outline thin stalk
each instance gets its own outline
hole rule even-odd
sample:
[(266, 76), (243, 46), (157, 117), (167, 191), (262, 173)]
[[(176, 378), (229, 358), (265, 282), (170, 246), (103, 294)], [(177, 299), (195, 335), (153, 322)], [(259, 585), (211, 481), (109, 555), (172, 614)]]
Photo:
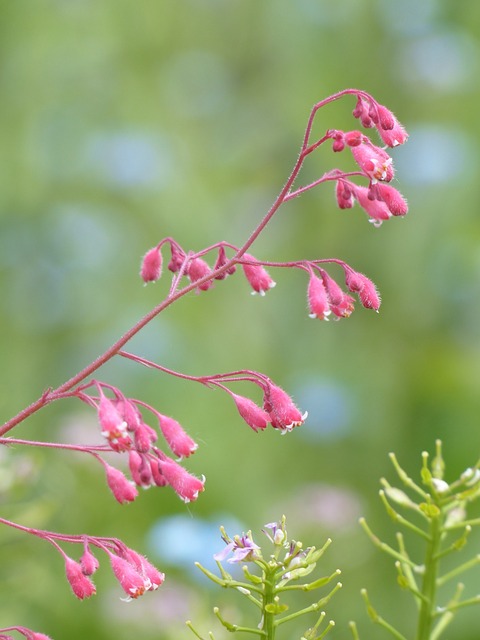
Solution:
[(425, 571), (423, 579), (421, 592), (423, 596), (421, 602), (417, 629), (416, 640), (429, 640), (430, 638), (435, 612), (435, 608), (437, 585), (437, 577), (439, 565), (439, 551), (440, 547), (442, 530), (440, 517), (432, 517), (430, 527), (430, 539), (427, 545), (425, 561)]

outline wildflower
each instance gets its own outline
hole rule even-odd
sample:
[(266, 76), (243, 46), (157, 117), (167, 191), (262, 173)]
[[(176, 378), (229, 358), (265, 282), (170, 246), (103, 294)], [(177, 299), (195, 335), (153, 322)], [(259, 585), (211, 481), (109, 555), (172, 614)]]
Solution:
[(254, 543), (250, 531), (247, 535), (235, 536), (220, 553), (214, 555), (214, 559), (220, 562), (224, 560), (229, 554), (233, 552), (232, 557), (228, 559), (228, 563), (236, 563), (253, 561), (260, 557), (257, 551), (261, 548)]
[(171, 259), (168, 265), (168, 268), (171, 272), (176, 273), (178, 272), (186, 259), (186, 255), (179, 245), (175, 244), (177, 243), (170, 242), (171, 250)]
[(336, 187), (336, 198), (339, 209), (348, 209), (353, 207), (354, 203), (353, 191), (350, 189), (348, 181), (342, 180), (337, 180)]
[(121, 504), (134, 501), (138, 495), (138, 491), (133, 483), (127, 479), (125, 475), (119, 470), (103, 461), (104, 466), (106, 471), (107, 483), (115, 498)]
[(149, 578), (142, 576), (130, 562), (123, 558), (113, 554), (109, 554), (113, 572), (127, 596), (127, 600), (135, 599), (143, 594), (146, 590), (151, 590), (151, 583)]
[(388, 184), (378, 183), (374, 185), (373, 194), (374, 196), (385, 203), (392, 215), (397, 216), (404, 216), (408, 211), (408, 205), (406, 201), (397, 189)]
[(270, 416), (272, 426), (285, 432), (290, 431), (296, 426), (300, 426), (306, 419), (308, 412), (306, 412), (302, 415), (288, 394), (278, 386), (270, 382), (265, 390), (264, 399), (264, 409)]
[(150, 582), (150, 587), (146, 590), (156, 590), (164, 581), (165, 577), (164, 573), (160, 572), (157, 568), (148, 561), (146, 557), (139, 554), (132, 549), (127, 548), (122, 552), (122, 557), (128, 561), (144, 578)]
[(109, 399), (101, 392), (98, 410), (98, 417), (102, 429), (101, 433), (108, 441), (112, 449), (116, 451), (124, 451), (130, 449), (132, 442), (127, 433), (127, 424), (120, 413), (113, 401)]
[[(224, 266), (228, 261), (224, 247), (220, 246), (217, 259), (213, 268), (214, 271)], [(236, 272), (236, 267), (234, 264), (221, 274), (215, 277), (215, 279), (220, 280), (226, 279), (227, 275), (231, 275)]]
[(168, 483), (165, 477), (162, 473), (160, 467), (159, 460), (156, 458), (150, 458), (149, 462), (152, 479), (156, 486), (162, 487), (168, 484)]
[(117, 402), (116, 407), (126, 423), (128, 431), (134, 431), (140, 425), (142, 421), (142, 417), (140, 412), (136, 405), (132, 401), (125, 399)]
[(258, 431), (260, 429), (265, 429), (270, 421), (270, 416), (260, 407), (256, 403), (250, 399), (233, 393), (230, 394), (234, 401), (241, 416), (245, 421), (254, 431)]
[(355, 197), (360, 205), (366, 212), (369, 216), (369, 221), (373, 223), (374, 226), (380, 226), (382, 222), (389, 219), (392, 215), (392, 214), (387, 205), (383, 200), (371, 200), (369, 197), (369, 191), (367, 187), (356, 186), (354, 193)]
[(280, 523), (276, 522), (268, 523), (264, 525), (265, 529), (270, 529), (271, 533), (264, 531), (265, 534), (273, 544), (278, 545), (283, 545), (287, 538), (287, 534), (285, 528), (285, 523), (284, 521)]
[(198, 445), (184, 430), (180, 423), (170, 417), (161, 414), (157, 414), (161, 431), (172, 453), (180, 458), (188, 457), (194, 453), (198, 447)]
[(362, 97), (358, 96), (356, 105), (352, 113), (354, 117), (360, 119), (362, 125), (366, 128), (370, 128), (374, 126), (374, 123), (372, 119), (372, 115), (374, 118), (374, 114), (370, 107), (369, 103)]
[[(189, 262), (186, 271), (189, 278), (192, 283), (196, 282), (202, 279), (206, 276), (211, 272), (209, 265), (201, 258), (195, 258)], [(205, 291), (212, 287), (213, 285), (212, 281), (207, 280), (197, 287), (197, 292), (201, 291)]]
[(406, 131), (391, 111), (382, 105), (377, 105), (377, 112), (379, 117), (379, 121), (377, 125), (377, 129), (380, 136), (385, 144), (390, 147), (394, 147), (406, 142), (408, 135)]
[(162, 268), (162, 256), (158, 247), (154, 247), (147, 252), (143, 258), (141, 266), (140, 276), (145, 283), (157, 281), (161, 276)]
[(352, 154), (355, 160), (364, 173), (370, 178), (372, 182), (381, 181), (390, 182), (394, 176), (394, 171), (391, 157), (382, 149), (374, 145), (365, 136), (361, 145), (351, 147)]
[(150, 427), (144, 423), (140, 423), (136, 428), (134, 434), (134, 441), (136, 450), (140, 452), (144, 453), (148, 452), (153, 443), (158, 439), (157, 433)]
[(330, 277), (326, 271), (322, 270), (321, 272), (324, 285), (328, 296), (330, 309), (338, 318), (343, 317), (348, 317), (354, 309), (353, 298), (344, 292), (334, 279)]
[(378, 311), (380, 304), (380, 297), (374, 283), (367, 277), (361, 273), (350, 270), (346, 272), (346, 284), (350, 291), (357, 292), (362, 305), (366, 308), (370, 308)]
[(310, 276), (307, 292), (307, 297), (309, 309), (309, 317), (313, 318), (317, 318), (321, 320), (327, 320), (331, 312), (327, 291), (321, 278), (318, 277), (312, 272)]
[(196, 500), (198, 496), (204, 489), (205, 478), (200, 479), (190, 474), (180, 465), (165, 455), (165, 459), (161, 459), (159, 466), (162, 475), (168, 483), (182, 500), (186, 503)]
[(87, 576), (93, 575), (98, 568), (99, 567), (99, 563), (97, 559), (90, 550), (86, 542), (84, 549), (84, 553), (80, 559), (80, 563), (82, 570), (83, 574)]
[(96, 593), (95, 587), (92, 581), (84, 574), (81, 564), (66, 556), (65, 561), (66, 576), (69, 583), (75, 596), (80, 599), (88, 598)]
[(256, 264), (243, 264), (243, 270), (246, 278), (253, 290), (252, 295), (258, 293), (262, 296), (264, 296), (266, 291), (276, 286), (276, 284), (262, 265), (252, 256), (248, 254), (244, 254), (244, 259)]

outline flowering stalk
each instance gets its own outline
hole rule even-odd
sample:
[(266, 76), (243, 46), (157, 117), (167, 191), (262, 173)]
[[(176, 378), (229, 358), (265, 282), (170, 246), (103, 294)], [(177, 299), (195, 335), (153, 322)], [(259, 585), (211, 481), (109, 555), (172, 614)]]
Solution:
[[(364, 519), (360, 520), (361, 525), (374, 544), (384, 552), (394, 558), (400, 586), (411, 593), (417, 605), (418, 613), (416, 640), (438, 640), (460, 608), (480, 603), (480, 596), (462, 600), (463, 583), (458, 583), (449, 601), (442, 605), (438, 605), (438, 589), (464, 572), (480, 564), (480, 556), (477, 555), (442, 574), (441, 565), (443, 558), (463, 549), (473, 527), (480, 525), (480, 519), (467, 519), (467, 506), (480, 497), (480, 459), (473, 468), (469, 468), (455, 481), (449, 484), (444, 479), (444, 464), (441, 442), (436, 442), (436, 455), (429, 466), (428, 453), (423, 451), (421, 474), (422, 487), (409, 477), (399, 464), (394, 454), (389, 455), (401, 482), (418, 497), (418, 503), (402, 490), (391, 486), (386, 480), (382, 479), (383, 488), (380, 492), (380, 497), (389, 516), (397, 523), (421, 539), (425, 545), (423, 564), (413, 561), (407, 551), (403, 535), (397, 532), (398, 550), (377, 538)], [(405, 636), (382, 618), (372, 606), (366, 588), (362, 592), (370, 618), (399, 640), (405, 640)], [(420, 526), (395, 509), (392, 503), (399, 506), (402, 510), (415, 515), (422, 522)], [(353, 624), (352, 629), (354, 638), (358, 640), (358, 632)]]
[[(81, 452), (93, 456), (103, 467), (107, 484), (115, 499), (122, 504), (132, 502), (138, 495), (138, 488), (170, 486), (184, 502), (195, 500), (204, 489), (205, 479), (190, 475), (179, 462), (196, 452), (197, 445), (178, 421), (138, 399), (125, 396), (120, 389), (91, 376), (117, 355), (146, 366), (229, 393), (241, 417), (255, 432), (270, 426), (284, 434), (303, 423), (307, 415), (298, 409), (289, 394), (264, 374), (246, 369), (241, 371), (197, 377), (174, 371), (124, 350), (125, 346), (141, 329), (182, 297), (194, 291), (203, 295), (218, 281), (234, 274), (239, 266), (253, 293), (263, 296), (276, 285), (267, 268), (295, 268), (308, 275), (306, 286), (310, 316), (322, 320), (348, 317), (353, 310), (354, 298), (348, 293), (354, 293), (364, 307), (378, 311), (381, 300), (372, 281), (338, 258), (282, 262), (265, 262), (250, 254), (250, 248), (283, 204), (323, 183), (335, 183), (337, 203), (340, 208), (351, 208), (356, 201), (364, 209), (376, 227), (391, 216), (405, 215), (407, 204), (390, 183), (394, 176), (393, 162), (386, 150), (378, 146), (361, 132), (330, 129), (318, 140), (312, 140), (313, 125), (317, 112), (329, 103), (351, 94), (357, 101), (353, 114), (366, 128), (375, 127), (384, 145), (393, 147), (406, 141), (408, 135), (393, 114), (370, 95), (358, 89), (346, 89), (318, 102), (311, 111), (298, 158), (284, 186), (268, 211), (243, 244), (238, 246), (222, 241), (196, 252), (185, 250), (174, 238), (164, 238), (145, 253), (139, 274), (146, 285), (162, 278), (165, 251), (169, 250), (171, 255), (167, 268), (172, 274), (167, 296), (92, 362), (56, 388), (49, 388), (37, 399), (0, 427), (0, 444), (17, 443)], [(73, 445), (22, 440), (6, 437), (12, 429), (49, 404), (65, 398), (76, 398), (96, 411), (104, 445)], [(83, 564), (68, 557), (59, 545), (59, 541), (78, 542), (86, 540), (102, 549), (109, 555), (113, 571), (129, 597), (134, 597), (162, 582), (145, 561), (137, 560), (118, 543), (114, 550), (94, 537), (74, 537), (31, 529), (0, 519), (3, 523), (47, 540), (63, 555), (68, 579), (77, 597), (87, 597), (96, 591)], [(330, 140), (334, 153), (350, 148), (357, 169), (348, 172), (332, 169), (306, 185), (297, 187), (296, 182), (306, 158)], [(254, 399), (242, 396), (232, 389), (239, 382), (250, 382), (262, 395), (261, 407)], [(272, 638), (278, 621), (271, 623), (275, 603), (265, 594), (265, 634)], [(131, 479), (102, 456), (107, 454), (127, 457)], [(346, 292), (326, 270), (327, 265), (336, 265), (344, 272)], [(265, 564), (266, 585), (272, 585), (279, 572)], [(176, 460), (167, 455), (158, 444), (160, 434)], [(360, 178), (366, 185), (357, 185), (350, 178)]]
[[(304, 608), (284, 615), (289, 608), (287, 604), (281, 600), (284, 594), (293, 591), (310, 592), (328, 584), (340, 574), (340, 570), (311, 582), (295, 583), (315, 570), (316, 564), (332, 541), (328, 540), (322, 548), (309, 547), (304, 548), (300, 541), (288, 540), (285, 515), (280, 522), (267, 524), (263, 532), (274, 549), (266, 553), (254, 542), (251, 532), (230, 538), (222, 527), (222, 538), (226, 544), (224, 550), (214, 556), (220, 572), (219, 577), (198, 563), (195, 564), (209, 579), (219, 586), (235, 589), (252, 603), (258, 611), (259, 624), (255, 627), (240, 626), (227, 621), (221, 614), (217, 607), (213, 611), (222, 625), (231, 632), (241, 632), (271, 640), (275, 639), (277, 629), (282, 625), (310, 613), (320, 612), (314, 625), (305, 631), (301, 640), (320, 640), (335, 626), (332, 620), (319, 631), (326, 614), (322, 609), (342, 586), (339, 582), (323, 597)], [(222, 562), (227, 559), (229, 563), (244, 563), (243, 570), (245, 581), (235, 580), (223, 567)], [(199, 639), (204, 640), (189, 620), (186, 624)], [(209, 632), (209, 639), (214, 640), (213, 632)]]

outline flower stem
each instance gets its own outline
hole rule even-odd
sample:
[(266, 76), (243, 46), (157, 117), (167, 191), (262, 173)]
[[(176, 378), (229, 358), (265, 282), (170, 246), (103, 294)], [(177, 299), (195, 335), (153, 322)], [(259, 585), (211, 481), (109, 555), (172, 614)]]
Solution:
[(421, 592), (424, 597), (421, 601), (417, 631), (416, 640), (430, 640), (430, 636), (434, 617), (437, 585), (437, 579), (439, 560), (439, 551), (440, 547), (442, 530), (441, 521), (441, 514), (432, 517), (430, 524), (430, 539), (427, 545), (425, 561), (425, 572), (423, 580)]

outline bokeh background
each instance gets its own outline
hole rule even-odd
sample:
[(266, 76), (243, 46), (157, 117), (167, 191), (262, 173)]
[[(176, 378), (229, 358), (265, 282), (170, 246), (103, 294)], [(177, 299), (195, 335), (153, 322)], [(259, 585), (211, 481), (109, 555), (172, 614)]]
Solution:
[[(3, 528), (0, 540), (1, 625), (23, 624), (61, 638), (172, 640), (193, 637), (183, 624), (190, 617), (204, 634), (212, 627), (218, 640), (226, 637), (209, 612), (218, 603), (238, 621), (250, 620), (235, 594), (214, 591), (192, 566), (195, 559), (206, 563), (222, 545), (217, 527), (224, 523), (231, 533), (254, 530), (286, 513), (292, 537), (320, 547), (328, 535), (335, 539), (321, 569), (326, 573), (342, 567), (344, 588), (327, 611), (338, 622), (331, 638), (348, 638), (347, 620), (357, 619), (363, 639), (385, 637), (368, 620), (358, 591), (365, 585), (381, 612), (410, 638), (414, 611), (410, 598), (396, 587), (394, 565), (372, 546), (356, 522), (364, 514), (375, 531), (393, 543), (395, 528), (383, 513), (377, 494), (381, 475), (395, 481), (387, 453), (394, 450), (407, 471), (418, 479), (421, 450), (433, 451), (436, 438), (443, 440), (451, 480), (479, 456), (480, 291), (479, 152), (480, 3), (445, 0), (9, 0), (0, 4), (0, 238), (1, 418), (7, 419), (50, 387), (58, 385), (86, 364), (164, 296), (168, 281), (144, 288), (137, 276), (141, 255), (163, 236), (174, 236), (185, 248), (197, 250), (223, 238), (240, 245), (272, 202), (294, 163), (311, 105), (330, 94), (349, 85), (367, 90), (394, 110), (411, 134), (407, 146), (394, 150), (398, 186), (410, 202), (410, 213), (374, 229), (360, 209), (338, 211), (330, 184), (288, 203), (254, 247), (255, 256), (271, 260), (340, 257), (375, 280), (383, 296), (380, 314), (358, 308), (348, 321), (323, 323), (307, 319), (304, 274), (284, 271), (274, 274), (279, 285), (264, 298), (252, 297), (240, 273), (201, 295), (182, 300), (137, 337), (130, 349), (172, 368), (197, 375), (246, 367), (261, 370), (291, 392), (310, 417), (302, 428), (283, 438), (272, 430), (256, 435), (244, 424), (227, 396), (116, 360), (98, 376), (180, 420), (201, 445), (188, 469), (207, 476), (207, 491), (187, 507), (168, 489), (146, 491), (134, 505), (120, 507), (109, 494), (100, 465), (79, 455), (14, 447), (1, 451), (0, 490), (3, 517), (58, 531), (120, 536), (168, 572), (162, 590), (126, 605), (104, 558), (97, 578), (98, 596), (81, 604), (70, 594), (61, 559), (47, 544)], [(98, 442), (96, 417), (73, 399), (45, 409), (16, 430), (16, 436), (68, 442)], [(319, 135), (327, 128), (358, 128), (351, 116), (353, 98), (326, 107), (317, 120)], [(302, 177), (304, 181), (349, 160), (325, 149), (312, 158)], [(464, 611), (452, 625), (451, 638), (478, 640), (478, 611)], [(478, 572), (465, 577), (468, 594), (478, 593)], [(284, 637), (299, 637), (303, 626), (283, 629)], [(412, 554), (421, 560), (421, 548), (412, 540)], [(478, 551), (479, 538), (472, 537), (471, 554)]]

